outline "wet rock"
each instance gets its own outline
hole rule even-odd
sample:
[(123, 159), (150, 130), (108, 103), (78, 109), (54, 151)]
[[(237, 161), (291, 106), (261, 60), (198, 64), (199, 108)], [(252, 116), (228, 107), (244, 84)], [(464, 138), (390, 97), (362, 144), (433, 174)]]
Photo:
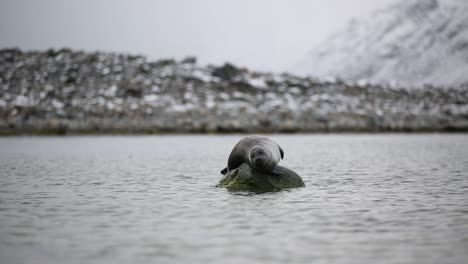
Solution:
[(287, 168), (278, 165), (276, 168), (282, 174), (278, 175), (273, 175), (256, 171), (251, 168), (249, 164), (243, 163), (240, 167), (227, 173), (219, 182), (216, 187), (226, 188), (235, 191), (272, 191), (293, 188), (306, 187), (301, 177), (293, 171)]

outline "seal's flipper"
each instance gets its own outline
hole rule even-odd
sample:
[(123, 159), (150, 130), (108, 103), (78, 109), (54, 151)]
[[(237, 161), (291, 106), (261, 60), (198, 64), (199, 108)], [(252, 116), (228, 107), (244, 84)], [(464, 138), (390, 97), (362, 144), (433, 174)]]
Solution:
[(271, 174), (273, 175), (275, 175), (280, 176), (285, 174), (283, 172), (279, 170), (275, 167), (272, 171)]
[(228, 168), (227, 167), (225, 168), (222, 170), (221, 169), (221, 174), (226, 175), (228, 171)]
[(279, 147), (281, 158), (282, 159), (284, 159), (284, 152), (282, 148), (280, 147)]

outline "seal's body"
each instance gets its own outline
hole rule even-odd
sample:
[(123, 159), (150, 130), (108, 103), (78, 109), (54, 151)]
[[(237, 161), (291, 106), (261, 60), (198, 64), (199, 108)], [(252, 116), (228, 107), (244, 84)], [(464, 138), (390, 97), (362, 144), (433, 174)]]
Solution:
[(224, 175), (231, 170), (235, 169), (243, 163), (247, 163), (256, 170), (263, 172), (269, 172), (274, 173), (275, 168), (279, 161), (284, 158), (284, 152), (279, 145), (266, 137), (258, 136), (248, 136), (239, 141), (232, 150), (228, 160), (228, 166), (220, 172)]

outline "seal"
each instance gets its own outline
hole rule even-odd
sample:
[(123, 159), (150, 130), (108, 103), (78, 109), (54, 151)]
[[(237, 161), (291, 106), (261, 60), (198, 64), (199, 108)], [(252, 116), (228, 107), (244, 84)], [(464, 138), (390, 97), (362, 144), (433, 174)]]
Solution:
[(246, 163), (256, 170), (267, 173), (280, 174), (281, 172), (274, 170), (280, 160), (284, 158), (284, 151), (278, 144), (266, 137), (258, 136), (249, 136), (243, 138), (235, 145), (230, 154), (228, 161), (228, 166), (221, 171), (224, 176), (230, 171), (239, 167), (242, 163)]

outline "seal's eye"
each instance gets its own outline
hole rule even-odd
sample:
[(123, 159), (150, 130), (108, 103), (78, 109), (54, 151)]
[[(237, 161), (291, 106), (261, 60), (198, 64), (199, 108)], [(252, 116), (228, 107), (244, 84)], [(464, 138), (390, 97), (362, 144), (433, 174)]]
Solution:
[(258, 150), (258, 154), (260, 155), (264, 154), (263, 150)]

